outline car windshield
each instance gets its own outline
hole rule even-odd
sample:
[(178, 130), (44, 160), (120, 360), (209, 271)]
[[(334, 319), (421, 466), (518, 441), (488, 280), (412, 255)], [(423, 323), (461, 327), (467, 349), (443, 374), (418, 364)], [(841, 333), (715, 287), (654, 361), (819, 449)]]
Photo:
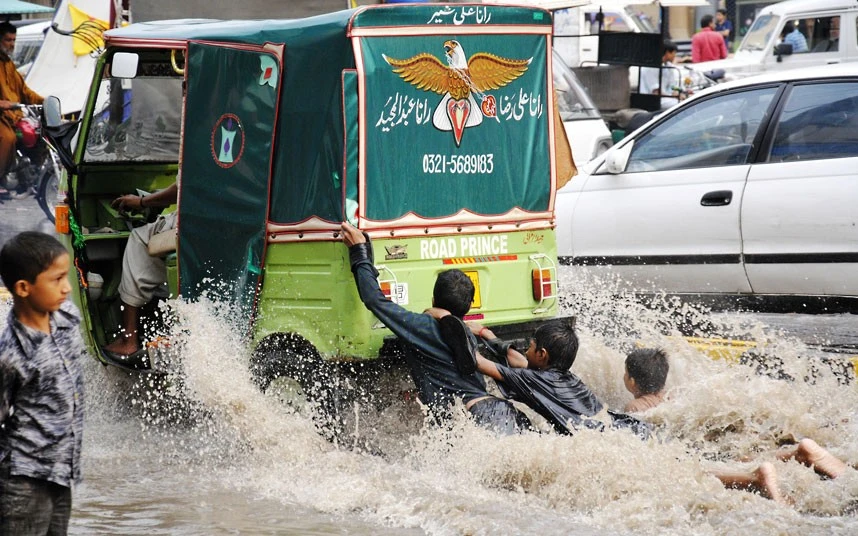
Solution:
[(120, 79), (109, 76), (110, 64), (105, 67), (89, 129), (84, 160), (88, 162), (151, 161), (156, 162), (178, 162), (182, 106), (182, 77), (174, 72), (166, 55), (162, 61), (141, 58), (136, 78), (130, 79)]
[(553, 75), (559, 111), (562, 120), (567, 121), (591, 119), (597, 119), (601, 117), (597, 108), (576, 76), (555, 53), (553, 65)]
[(739, 48), (739, 52), (751, 52), (764, 50), (766, 46), (771, 39), (779, 22), (780, 18), (774, 15), (762, 15), (755, 20), (742, 42)]

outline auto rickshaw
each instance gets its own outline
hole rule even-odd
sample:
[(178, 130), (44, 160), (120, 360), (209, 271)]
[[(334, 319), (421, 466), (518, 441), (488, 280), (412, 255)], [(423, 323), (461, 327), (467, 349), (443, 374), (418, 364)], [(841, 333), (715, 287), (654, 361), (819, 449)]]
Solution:
[[(395, 337), (360, 302), (339, 233), (340, 222), (349, 221), (372, 237), (381, 286), (391, 299), (416, 312), (429, 307), (436, 274), (450, 268), (462, 269), (478, 289), (468, 319), (477, 319), (505, 337), (522, 337), (558, 313), (554, 203), (558, 172), (555, 132), (562, 138), (561, 150), (571, 162), (552, 94), (550, 12), (535, 8), (459, 4), (366, 7), (298, 20), (231, 21), (187, 20), (140, 23), (105, 32), (105, 45), (80, 122), (49, 127), (68, 172), (61, 186), (67, 200), (69, 230), (61, 236), (75, 259), (73, 298), (84, 314), (85, 337), (94, 355), (104, 363), (134, 370), (157, 370), (159, 364), (151, 351), (137, 360), (113, 361), (100, 349), (119, 335), (121, 304), (117, 293), (125, 244), (132, 229), (153, 215), (120, 213), (110, 204), (117, 196), (138, 190), (152, 192), (169, 186), (179, 177), (178, 223), (176, 249), (166, 256), (169, 295), (191, 301), (210, 293), (234, 307), (255, 356), (256, 372), (262, 386), (286, 369), (280, 364), (317, 357), (325, 361), (365, 361), (396, 354)], [(58, 118), (54, 99), (46, 112)]]

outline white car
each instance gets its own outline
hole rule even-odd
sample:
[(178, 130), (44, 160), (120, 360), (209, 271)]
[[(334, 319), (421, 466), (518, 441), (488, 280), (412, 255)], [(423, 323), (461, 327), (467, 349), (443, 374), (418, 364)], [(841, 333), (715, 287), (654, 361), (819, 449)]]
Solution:
[(844, 64), (765, 74), (711, 87), (661, 114), (593, 161), (558, 194), (556, 206), (558, 253), (562, 264), (570, 265), (577, 285), (598, 284), (611, 291), (633, 291), (638, 293), (833, 296), (858, 297), (858, 64)]

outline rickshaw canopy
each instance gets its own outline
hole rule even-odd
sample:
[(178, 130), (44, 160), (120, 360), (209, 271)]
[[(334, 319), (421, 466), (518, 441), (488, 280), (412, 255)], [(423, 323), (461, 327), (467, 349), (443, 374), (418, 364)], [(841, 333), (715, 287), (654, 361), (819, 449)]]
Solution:
[[(301, 20), (232, 21), (187, 20), (140, 23), (105, 33), (108, 44), (120, 46), (142, 40), (185, 48), (188, 42), (283, 46), (282, 58), (271, 56), (278, 68), (275, 135), (271, 169), (269, 221), (292, 227), (310, 219), (334, 223), (350, 217), (353, 204), (363, 221), (410, 225), (414, 220), (451, 218), (462, 209), (476, 215), (501, 216), (515, 207), (530, 214), (545, 214), (550, 208), (553, 180), (549, 136), (552, 97), (549, 93), (551, 14), (541, 9), (506, 6), (460, 5), (390, 6), (343, 11)], [(499, 70), (472, 81), (459, 108), (470, 108), (461, 124), (443, 120), (446, 91), (409, 81), (390, 61), (432, 57), (433, 68), (447, 69), (450, 58), (444, 51), (447, 42), (456, 42), (464, 62), (483, 60), (483, 71)], [(201, 122), (210, 130), (226, 109), (212, 109), (209, 102), (187, 101), (187, 114), (199, 108)], [(183, 181), (188, 181), (189, 154), (187, 146), (183, 156)], [(209, 157), (207, 166), (193, 168), (202, 176), (211, 176), (204, 169), (219, 166)], [(257, 171), (268, 167), (265, 162), (247, 161), (246, 166)], [(242, 86), (242, 81), (225, 77), (223, 83)], [(209, 60), (216, 62), (217, 51), (208, 51)], [(229, 87), (210, 88), (222, 93)], [(240, 99), (228, 106), (242, 106)]]
[[(541, 221), (544, 229), (551, 225), (555, 176), (550, 58), (551, 15), (542, 9), (475, 5), (372, 6), (300, 20), (231, 21), (189, 20), (142, 23), (105, 33), (110, 50), (147, 46), (182, 50), (187, 87), (181, 164), (180, 227), (180, 281), (229, 280), (251, 298), (264, 260), (266, 244), (274, 240), (332, 240), (341, 220), (357, 222), (361, 228), (413, 231), (419, 226), (452, 227), (471, 224), (516, 226), (523, 221)], [(197, 294), (182, 283), (183, 296)]]

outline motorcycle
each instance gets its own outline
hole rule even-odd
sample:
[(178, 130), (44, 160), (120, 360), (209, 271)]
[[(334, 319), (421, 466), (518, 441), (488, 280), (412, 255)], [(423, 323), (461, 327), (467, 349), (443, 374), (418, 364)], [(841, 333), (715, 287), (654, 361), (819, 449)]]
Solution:
[(51, 222), (55, 222), (55, 207), (57, 200), (61, 165), (58, 154), (41, 135), (41, 123), (40, 118), (41, 105), (28, 105), (18, 104), (12, 108), (23, 110), (24, 116), (14, 125), (17, 140), (15, 153), (8, 169), (0, 179), (0, 186), (17, 195), (30, 194), (34, 195), (40, 207)]

